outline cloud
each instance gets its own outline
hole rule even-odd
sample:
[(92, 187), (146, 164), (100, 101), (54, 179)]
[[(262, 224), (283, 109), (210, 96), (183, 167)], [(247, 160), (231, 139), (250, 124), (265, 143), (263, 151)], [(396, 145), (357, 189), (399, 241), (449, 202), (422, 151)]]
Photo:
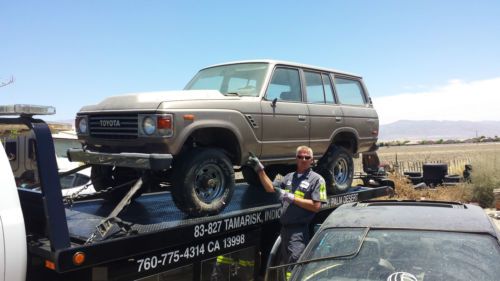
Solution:
[(401, 120), (464, 120), (471, 121), (500, 120), (500, 77), (492, 79), (466, 82), (457, 79), (451, 80), (444, 86), (423, 92), (411, 93), (404, 93), (392, 96), (373, 98), (374, 105), (378, 112), (381, 124), (386, 124)]

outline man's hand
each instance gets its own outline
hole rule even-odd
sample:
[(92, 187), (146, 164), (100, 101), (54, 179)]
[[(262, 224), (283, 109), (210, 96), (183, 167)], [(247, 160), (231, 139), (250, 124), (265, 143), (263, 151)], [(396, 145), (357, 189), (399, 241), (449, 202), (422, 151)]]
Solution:
[(279, 195), (279, 197), (280, 201), (285, 202), (291, 203), (290, 204), (294, 202), (295, 198), (294, 194), (291, 193), (284, 190), (280, 188), (276, 188), (275, 186), (275, 190)]
[(250, 154), (247, 161), (247, 165), (251, 166), (257, 173), (262, 170), (264, 170), (264, 166), (263, 165), (255, 155), (251, 152), (248, 153)]

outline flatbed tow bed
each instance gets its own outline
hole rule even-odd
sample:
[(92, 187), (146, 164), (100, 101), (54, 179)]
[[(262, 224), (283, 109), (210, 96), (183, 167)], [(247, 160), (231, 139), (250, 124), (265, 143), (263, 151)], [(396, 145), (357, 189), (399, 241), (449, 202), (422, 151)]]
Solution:
[[(95, 199), (65, 204), (62, 196), (53, 142), (47, 123), (29, 116), (23, 116), (16, 118), (0, 118), (0, 124), (25, 124), (34, 135), (33, 150), (37, 166), (40, 190), (18, 188), (19, 199), (24, 219), (28, 257), (26, 280), (171, 280), (209, 280), (211, 275), (221, 256), (247, 256), (245, 263), (234, 266), (232, 273), (237, 275), (245, 266), (254, 280), (264, 275), (266, 262), (279, 232), (280, 204), (275, 194), (265, 192), (262, 187), (237, 184), (232, 200), (222, 213), (211, 216), (195, 218), (188, 217), (176, 208), (169, 191), (141, 195), (117, 214), (104, 236), (95, 236), (96, 228), (117, 209), (116, 205), (101, 199)], [(390, 187), (377, 187), (328, 197), (328, 201), (316, 216), (314, 223), (320, 223), (333, 209), (344, 203), (366, 200), (390, 194)], [(134, 194), (130, 192), (123, 199)], [(139, 179), (136, 185), (143, 180)]]
[[(132, 280), (170, 270), (190, 264), (199, 270), (203, 261), (228, 253), (251, 247), (255, 249), (255, 256), (263, 258), (256, 264), (264, 264), (267, 253), (278, 234), (280, 210), (281, 205), (277, 200), (276, 195), (264, 192), (261, 187), (248, 186), (247, 184), (237, 184), (233, 198), (223, 212), (217, 215), (198, 218), (191, 218), (176, 208), (169, 192), (145, 194), (135, 200), (121, 213), (120, 218), (129, 228), (125, 231), (115, 225), (108, 236), (85, 246), (85, 242), (94, 232), (96, 227), (113, 209), (115, 205), (101, 199), (76, 202), (65, 210), (69, 234), (72, 242), (71, 246), (55, 253), (50, 250), (49, 241), (43, 238), (35, 243), (29, 244), (29, 250), (38, 253), (54, 262), (56, 272), (62, 273), (65, 278), (80, 278), (77, 280), (101, 280), (99, 276), (106, 276), (105, 280)], [(387, 187), (378, 187), (328, 197), (328, 204), (324, 204), (317, 218), (324, 217), (338, 206), (344, 203), (367, 200), (373, 198), (387, 195)], [(72, 263), (72, 257), (79, 252), (86, 254), (86, 263), (78, 266)], [(148, 266), (143, 265), (146, 259), (158, 260)], [(82, 270), (88, 269), (82, 276)], [(229, 242), (238, 240), (238, 236), (240, 242)], [(76, 276), (71, 273), (76, 270)], [(196, 278), (192, 280), (204, 280)], [(261, 269), (255, 268), (256, 272)]]

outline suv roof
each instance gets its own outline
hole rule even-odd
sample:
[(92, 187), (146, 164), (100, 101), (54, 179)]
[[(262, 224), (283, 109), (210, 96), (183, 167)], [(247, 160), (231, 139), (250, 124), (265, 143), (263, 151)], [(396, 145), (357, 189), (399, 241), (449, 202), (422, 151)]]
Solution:
[(334, 211), (325, 221), (323, 225), (324, 228), (335, 227), (359, 227), (382, 228), (415, 229), (431, 230), (488, 233), (496, 237), (498, 236), (498, 232), (482, 208), (474, 205), (450, 202), (434, 201), (367, 201), (350, 204), (344, 204)]
[(340, 70), (332, 69), (321, 67), (310, 65), (287, 61), (267, 59), (258, 59), (254, 60), (249, 60), (235, 61), (217, 64), (208, 66), (202, 69), (225, 65), (245, 63), (268, 63), (274, 65), (283, 65), (294, 66), (298, 67), (318, 70), (346, 75), (356, 77), (361, 79), (362, 77), (359, 75)]

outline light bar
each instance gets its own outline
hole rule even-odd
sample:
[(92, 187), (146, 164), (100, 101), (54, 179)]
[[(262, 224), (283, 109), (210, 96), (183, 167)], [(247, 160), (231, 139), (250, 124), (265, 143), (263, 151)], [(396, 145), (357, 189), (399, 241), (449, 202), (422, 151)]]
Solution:
[(26, 104), (17, 104), (13, 105), (0, 105), (0, 115), (52, 115), (56, 113), (56, 111), (55, 107), (51, 106), (30, 105)]

